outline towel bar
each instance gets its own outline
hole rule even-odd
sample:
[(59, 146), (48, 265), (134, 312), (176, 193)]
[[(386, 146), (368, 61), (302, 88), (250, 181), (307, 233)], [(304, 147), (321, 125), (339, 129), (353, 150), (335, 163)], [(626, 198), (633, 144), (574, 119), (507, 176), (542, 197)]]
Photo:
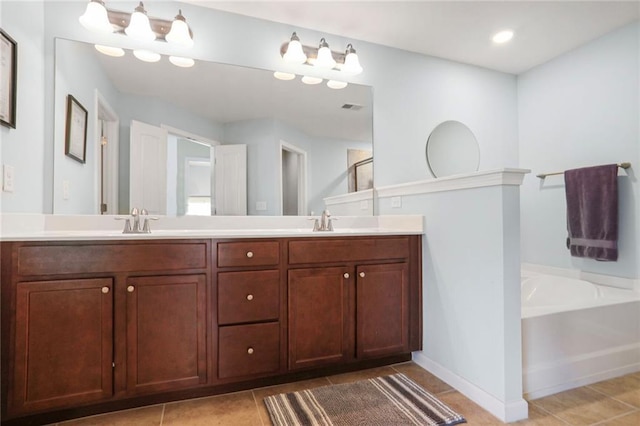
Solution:
[[(547, 177), (547, 176), (564, 174), (564, 171), (562, 172), (545, 173), (536, 175), (537, 178), (543, 179)], [(626, 169), (631, 167), (631, 163), (629, 162), (623, 162), (616, 165), (620, 168)]]

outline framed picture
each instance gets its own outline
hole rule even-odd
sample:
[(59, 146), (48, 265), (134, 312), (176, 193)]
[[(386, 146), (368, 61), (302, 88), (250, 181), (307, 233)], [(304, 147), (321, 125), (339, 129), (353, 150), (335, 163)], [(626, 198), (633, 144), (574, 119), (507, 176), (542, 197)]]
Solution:
[(16, 128), (16, 99), (17, 77), (17, 43), (0, 28), (0, 120), (0, 124), (10, 127)]
[(68, 156), (82, 163), (86, 163), (86, 149), (87, 127), (87, 121), (88, 115), (87, 111), (70, 93), (67, 97), (66, 122), (65, 153)]

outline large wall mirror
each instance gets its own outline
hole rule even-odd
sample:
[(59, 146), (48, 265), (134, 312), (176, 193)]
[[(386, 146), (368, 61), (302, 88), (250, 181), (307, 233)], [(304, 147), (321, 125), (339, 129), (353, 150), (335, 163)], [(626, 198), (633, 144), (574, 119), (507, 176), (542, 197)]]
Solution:
[[(289, 81), (277, 80), (271, 71), (200, 61), (190, 68), (174, 66), (165, 55), (156, 63), (143, 62), (127, 51), (118, 57), (101, 54), (92, 44), (56, 38), (55, 47), (54, 169), (53, 210), (54, 214), (126, 214), (132, 207), (145, 208), (155, 214), (281, 215), (318, 214), (323, 210), (325, 198), (365, 189), (373, 184), (372, 170), (355, 185), (355, 177), (371, 166), (372, 150), (372, 91), (370, 87), (352, 84), (343, 89), (330, 89), (326, 84), (306, 85), (299, 78)], [(64, 153), (69, 94), (87, 110), (85, 163)], [(373, 214), (370, 208), (358, 214)]]

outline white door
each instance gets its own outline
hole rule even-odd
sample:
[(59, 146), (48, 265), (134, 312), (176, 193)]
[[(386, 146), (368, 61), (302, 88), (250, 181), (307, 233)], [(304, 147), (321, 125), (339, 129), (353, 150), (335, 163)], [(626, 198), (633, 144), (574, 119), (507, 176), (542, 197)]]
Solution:
[(247, 215), (247, 176), (246, 145), (219, 145), (214, 147), (214, 158), (215, 164), (214, 169), (215, 179), (214, 177), (215, 187), (214, 195), (215, 201), (215, 215)]
[(168, 134), (167, 130), (144, 123), (132, 120), (130, 130), (130, 208), (136, 207), (140, 209), (145, 208), (150, 214), (165, 215), (167, 210), (167, 140)]

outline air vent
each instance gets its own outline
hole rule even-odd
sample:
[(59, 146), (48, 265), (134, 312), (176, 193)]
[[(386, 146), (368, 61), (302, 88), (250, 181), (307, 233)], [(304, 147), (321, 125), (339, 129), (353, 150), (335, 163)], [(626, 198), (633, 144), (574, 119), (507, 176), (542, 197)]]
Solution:
[(344, 109), (348, 110), (357, 111), (361, 110), (363, 107), (362, 105), (354, 104), (343, 104), (341, 108)]

